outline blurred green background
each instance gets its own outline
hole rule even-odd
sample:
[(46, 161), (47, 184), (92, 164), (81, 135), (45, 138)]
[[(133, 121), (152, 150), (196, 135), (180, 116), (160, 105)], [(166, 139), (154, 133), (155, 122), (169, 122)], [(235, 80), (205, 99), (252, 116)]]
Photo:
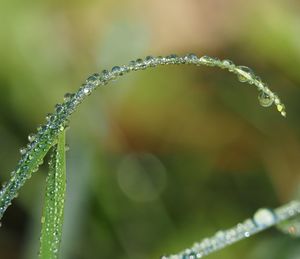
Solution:
[[(256, 90), (239, 83), (234, 76), (214, 68), (185, 66), (167, 67), (130, 74), (107, 88), (102, 88), (89, 98), (72, 117), (68, 140), (70, 148), (67, 157), (68, 188), (61, 259), (92, 259), (97, 258), (136, 259), (157, 258), (164, 253), (176, 252), (221, 229), (227, 228), (252, 215), (257, 208), (264, 206), (276, 207), (296, 197), (300, 181), (300, 121), (298, 115), (300, 111), (300, 2), (295, 0), (272, 0), (258, 1), (219, 0), (83, 1), (30, 1), (1, 0), (0, 5), (0, 180), (5, 182), (20, 157), (18, 149), (27, 144), (26, 136), (44, 121), (45, 114), (53, 111), (54, 104), (62, 101), (63, 93), (76, 91), (88, 74), (150, 54), (157, 55), (194, 53), (232, 59), (236, 64), (247, 65), (255, 70), (286, 103), (288, 116), (285, 120), (272, 108), (266, 109), (258, 105)], [(36, 258), (39, 244), (40, 222), (47, 167), (43, 166), (24, 187), (4, 217), (0, 231), (0, 258), (9, 259), (21, 258), (28, 259)], [(213, 255), (208, 258), (281, 259), (300, 259), (300, 242), (271, 229), (259, 235), (239, 243)]]

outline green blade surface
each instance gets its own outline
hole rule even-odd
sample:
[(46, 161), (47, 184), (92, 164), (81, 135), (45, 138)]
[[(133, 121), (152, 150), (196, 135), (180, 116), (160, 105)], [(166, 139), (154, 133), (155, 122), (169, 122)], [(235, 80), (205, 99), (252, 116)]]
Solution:
[(42, 226), (41, 235), (40, 254), (40, 258), (45, 259), (53, 259), (58, 257), (58, 255), (61, 239), (64, 214), (64, 206), (66, 187), (66, 173), (65, 150), (65, 131), (59, 135), (58, 139), (58, 143), (51, 149), (51, 154), (49, 164), (49, 173), (47, 177), (46, 184), (46, 192), (43, 211), (42, 220), (41, 218)]

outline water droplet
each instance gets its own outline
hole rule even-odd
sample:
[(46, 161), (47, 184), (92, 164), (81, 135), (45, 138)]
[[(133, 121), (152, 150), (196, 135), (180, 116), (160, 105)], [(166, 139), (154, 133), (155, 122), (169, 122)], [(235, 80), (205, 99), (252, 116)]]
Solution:
[(28, 138), (29, 142), (33, 142), (36, 138), (36, 135), (32, 133), (28, 135)]
[(210, 57), (205, 55), (206, 56), (202, 56), (200, 59), (200, 63), (201, 62), (206, 65), (210, 66), (214, 66), (215, 61), (214, 59)]
[(90, 95), (92, 90), (86, 85), (84, 85), (83, 92), (85, 95)]
[(253, 72), (249, 67), (243, 66), (238, 66), (237, 69), (238, 74), (237, 75), (239, 81), (242, 82), (251, 82), (249, 83), (253, 82), (253, 79), (255, 79), (255, 76)]
[(174, 61), (175, 58), (176, 60), (177, 56), (176, 54), (172, 54), (167, 56), (166, 57), (166, 58), (168, 61), (173, 63)]
[(284, 104), (279, 104), (277, 105), (277, 109), (280, 113), (281, 112), (286, 109), (285, 108)]
[(41, 222), (42, 224), (45, 223), (45, 217), (43, 217), (45, 216), (41, 217)]
[(108, 70), (104, 70), (101, 72), (101, 76), (102, 80), (106, 81), (109, 80), (109, 75), (110, 75)]
[(27, 150), (25, 147), (21, 147), (23, 148), (19, 148), (21, 149), (19, 150), (21, 154), (22, 155), (26, 154)]
[(56, 104), (55, 107), (56, 112), (59, 113), (63, 110), (63, 108), (61, 104)]
[[(47, 113), (49, 114), (46, 114), (46, 120), (48, 121), (52, 120), (53, 116), (52, 118), (53, 115), (51, 113)], [(38, 128), (38, 130), (39, 130), (39, 129)]]
[(278, 105), (277, 103), (277, 109), (281, 114), (283, 117), (286, 117), (286, 113), (285, 106), (283, 103), (279, 103)]
[(96, 73), (92, 75), (87, 78), (86, 83), (98, 84), (99, 83), (99, 79), (100, 75), (97, 73)]
[(265, 227), (273, 225), (276, 221), (275, 215), (272, 210), (265, 208), (261, 208), (263, 209), (259, 209), (254, 215), (253, 219), (257, 226), (261, 227)]
[(260, 105), (264, 107), (268, 107), (272, 105), (274, 100), (267, 94), (263, 91), (260, 91), (258, 98)]
[(192, 53), (191, 53), (187, 55), (188, 59), (193, 60), (198, 60), (198, 56), (196, 54)]
[(38, 166), (34, 168), (33, 171), (34, 173), (38, 171), (39, 167)]
[(230, 60), (226, 59), (226, 60), (221, 61), (222, 65), (222, 68), (226, 68), (231, 72), (234, 70), (235, 66), (235, 64)]
[(70, 93), (66, 93), (64, 96), (64, 102), (69, 102), (74, 95), (75, 94)]
[(121, 67), (117, 66), (114, 66), (111, 71), (113, 72), (111, 73), (114, 73), (116, 75), (121, 75), (122, 74), (121, 71), (122, 73)]
[(136, 66), (136, 62), (137, 61), (133, 60), (129, 62), (129, 66), (131, 70), (132, 69)]
[(146, 63), (145, 65), (144, 61), (140, 58), (136, 60), (136, 66), (141, 69), (145, 69), (146, 67)]
[(146, 62), (149, 63), (153, 61), (155, 59), (151, 56), (147, 56), (145, 59)]

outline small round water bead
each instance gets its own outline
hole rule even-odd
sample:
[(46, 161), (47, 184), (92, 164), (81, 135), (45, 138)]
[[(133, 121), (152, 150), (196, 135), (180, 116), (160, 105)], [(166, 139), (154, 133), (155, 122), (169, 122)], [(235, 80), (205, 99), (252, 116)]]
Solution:
[(113, 74), (118, 75), (122, 75), (122, 70), (120, 66), (114, 66), (111, 71)]
[(234, 70), (235, 64), (230, 60), (226, 59), (221, 61), (222, 63), (221, 69), (222, 68), (227, 68), (230, 72)]
[(243, 66), (239, 66), (235, 69), (237, 69), (237, 76), (239, 81), (242, 82), (252, 82), (254, 80), (255, 76), (253, 72), (249, 67)]
[(261, 227), (265, 227), (273, 225), (276, 221), (276, 217), (273, 211), (269, 209), (265, 208), (261, 208), (263, 209), (259, 209), (254, 215), (253, 219), (257, 226)]
[(200, 59), (200, 63), (201, 62), (206, 65), (210, 66), (214, 66), (215, 65), (214, 62), (215, 64), (215, 59), (214, 59), (210, 57), (205, 55), (206, 56), (202, 56)]
[(274, 101), (274, 99), (270, 97), (270, 96), (263, 91), (260, 91), (258, 98), (260, 105), (264, 107), (268, 107), (272, 105)]
[(74, 95), (75, 94), (70, 93), (66, 93), (64, 96), (64, 102), (69, 102)]
[(28, 138), (29, 142), (33, 142), (36, 138), (36, 135), (32, 133), (28, 135)]
[(22, 155), (26, 154), (27, 150), (26, 147), (23, 147), (19, 149), (20, 154)]
[(100, 75), (98, 73), (94, 73), (94, 74), (90, 76), (86, 79), (86, 83), (96, 84), (100, 83), (99, 82)]

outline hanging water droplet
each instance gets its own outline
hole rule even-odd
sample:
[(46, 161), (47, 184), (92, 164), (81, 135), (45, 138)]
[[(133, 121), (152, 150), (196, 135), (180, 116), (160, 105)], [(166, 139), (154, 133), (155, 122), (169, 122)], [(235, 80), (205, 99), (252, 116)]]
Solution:
[(277, 106), (277, 110), (280, 112), (284, 111), (285, 109), (285, 108), (284, 104), (278, 104)]
[(249, 67), (243, 66), (238, 66), (237, 69), (238, 71), (237, 76), (239, 81), (242, 82), (247, 82), (249, 81), (250, 83), (254, 81), (252, 80), (255, 79), (255, 76), (253, 72)]
[(19, 149), (20, 154), (22, 155), (26, 154), (27, 150), (25, 147), (23, 147)]
[(65, 151), (69, 151), (70, 149), (69, 145), (67, 143), (65, 146)]
[(258, 98), (260, 105), (264, 107), (268, 107), (272, 105), (274, 100), (267, 94), (263, 91), (260, 91)]
[(36, 167), (32, 170), (34, 173), (38, 171), (39, 167), (38, 166)]
[(36, 138), (36, 135), (32, 133), (28, 135), (28, 138), (29, 142), (33, 142)]
[(285, 105), (282, 103), (278, 104), (277, 105), (277, 109), (281, 114), (283, 117), (286, 117), (286, 114)]
[(75, 94), (70, 93), (66, 93), (64, 96), (64, 102), (69, 102), (74, 95)]

